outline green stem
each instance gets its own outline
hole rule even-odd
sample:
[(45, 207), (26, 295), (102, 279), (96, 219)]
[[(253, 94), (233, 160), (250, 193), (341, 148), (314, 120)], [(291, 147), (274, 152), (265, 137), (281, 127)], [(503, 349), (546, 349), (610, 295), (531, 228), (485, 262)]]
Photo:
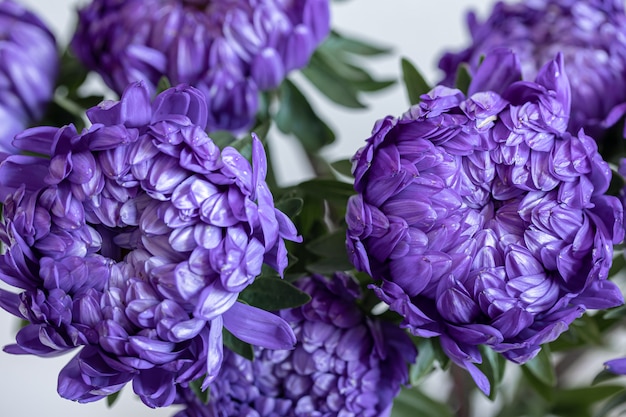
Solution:
[(316, 177), (317, 178), (322, 178), (333, 179), (334, 177), (333, 171), (328, 163), (325, 159), (315, 152), (312, 152), (306, 149), (304, 149), (308, 162)]
[(454, 364), (452, 364), (450, 368), (451, 378), (452, 376), (453, 386), (449, 397), (449, 401), (455, 409), (457, 417), (471, 417), (471, 402), (470, 397), (472, 385), (471, 381), (466, 370)]

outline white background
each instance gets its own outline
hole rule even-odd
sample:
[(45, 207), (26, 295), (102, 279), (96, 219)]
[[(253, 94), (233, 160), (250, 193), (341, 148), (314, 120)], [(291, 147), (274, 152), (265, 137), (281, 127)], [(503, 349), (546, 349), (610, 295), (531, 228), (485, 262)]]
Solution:
[[(341, 32), (374, 41), (379, 44), (393, 46), (395, 51), (388, 57), (374, 59), (368, 67), (379, 77), (397, 77), (400, 73), (400, 56), (407, 56), (419, 67), (432, 84), (441, 77), (435, 65), (443, 48), (456, 50), (467, 43), (467, 34), (463, 15), (471, 7), (484, 17), (494, 1), (476, 0), (467, 1), (453, 0), (351, 0), (333, 3), (333, 26)], [(15, 356), (0, 352), (0, 417), (27, 417), (40, 415), (46, 417), (103, 416), (171, 416), (174, 409), (150, 410), (132, 396), (130, 387), (125, 388), (121, 399), (111, 411), (103, 402), (81, 405), (59, 398), (56, 392), (56, 381), (58, 372), (71, 356), (44, 359), (28, 356)], [(409, 105), (402, 87), (398, 85), (382, 93), (368, 95), (365, 99), (369, 109), (358, 111), (341, 109), (323, 99), (315, 99), (314, 104), (317, 110), (324, 115), (338, 135), (337, 144), (328, 148), (324, 153), (332, 160), (349, 157), (363, 144), (376, 120), (388, 114), (400, 115)], [(85, 1), (59, 0), (23, 0), (31, 9), (36, 11), (58, 36), (60, 46), (64, 47), (73, 32), (75, 7)], [(284, 183), (294, 183), (311, 175), (298, 164), (297, 151), (288, 140), (282, 139), (276, 144), (274, 154), (279, 150), (279, 175)], [(16, 320), (0, 309), (0, 347), (13, 342)], [(432, 390), (445, 395), (440, 386), (430, 386)]]

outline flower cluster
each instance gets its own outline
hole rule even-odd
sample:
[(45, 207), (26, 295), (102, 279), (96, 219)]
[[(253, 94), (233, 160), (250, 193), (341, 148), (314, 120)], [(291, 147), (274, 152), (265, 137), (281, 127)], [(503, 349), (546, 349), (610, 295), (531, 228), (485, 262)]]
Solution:
[(316, 47), (329, 33), (329, 0), (300, 0), (285, 2), (270, 0), (148, 0), (95, 0), (80, 11), (78, 26), (72, 42), (73, 50), (87, 67), (98, 72), (109, 86), (119, 93), (132, 81), (144, 80), (152, 92), (164, 74), (174, 84), (187, 83), (199, 88), (206, 96), (209, 103), (208, 127), (210, 131), (218, 129), (234, 131), (242, 131), (251, 126), (258, 108), (258, 92), (276, 88), (289, 71), (305, 66)]
[(581, 131), (577, 136), (567, 132), (571, 92), (560, 55), (540, 69), (535, 82), (519, 81), (519, 62), (511, 51), (498, 49), (486, 55), (465, 96), (460, 90), (439, 86), (422, 97), (422, 101), (399, 118), (386, 117), (376, 125), (366, 145), (353, 157), (356, 195), (349, 200), (347, 246), (354, 265), (383, 282), (374, 288), (379, 297), (404, 317), (404, 324), (413, 334), (425, 337), (439, 336), (442, 347), (450, 358), (468, 369), (483, 391), (489, 391), (488, 381), (473, 364), (481, 361), (478, 345), (485, 344), (514, 362), (523, 363), (536, 355), (542, 344), (553, 340), (587, 309), (609, 308), (624, 302), (618, 286), (606, 280), (612, 260), (613, 244), (623, 240), (622, 203), (615, 197), (606, 195), (612, 171), (598, 153), (596, 142)]
[(523, 79), (533, 80), (541, 67), (558, 53), (563, 55), (567, 74), (572, 84), (572, 108), (569, 132), (575, 135), (582, 126), (588, 135), (599, 139), (606, 128), (612, 125), (623, 113), (626, 100), (626, 15), (622, 0), (538, 0), (537, 1), (512, 3), (498, 2), (487, 19), (481, 24), (472, 12), (467, 19), (472, 41), (468, 48), (458, 53), (446, 53), (438, 64), (446, 74), (443, 84), (452, 86), (458, 67), (463, 63), (469, 64), (470, 72), (474, 73), (478, 67), (482, 56), (488, 51), (498, 47), (513, 48), (521, 62)]
[(46, 26), (37, 16), (11, 0), (0, 1), (0, 151), (7, 152), (15, 151), (11, 144), (14, 135), (20, 132), (32, 122), (40, 120), (53, 95), (59, 64), (55, 38)]
[(188, 406), (175, 417), (215, 417), (240, 416), (259, 417), (302, 416), (345, 416), (384, 417), (390, 415), (392, 401), (408, 378), (407, 365), (415, 360), (416, 350), (407, 334), (394, 324), (369, 318), (359, 308), (356, 302), (360, 296), (359, 286), (353, 278), (343, 273), (335, 273), (331, 279), (316, 275), (300, 278), (295, 285), (312, 296), (311, 301), (304, 306), (280, 312), (281, 317), (288, 321), (293, 328), (298, 340), (296, 347), (293, 351), (256, 348), (254, 362), (231, 352), (225, 353), (224, 365), (218, 378), (211, 384), (208, 404), (203, 404), (190, 389), (179, 389), (179, 402)]
[(71, 124), (62, 128), (34, 127), (15, 137), (17, 148), (50, 158), (20, 155), (7, 156), (0, 165), (0, 197), (4, 204), (3, 223), (0, 229), (5, 252), (0, 259), (0, 279), (24, 291), (18, 294), (0, 290), (0, 306), (30, 323), (17, 333), (17, 343), (4, 349), (10, 353), (52, 355), (84, 346), (60, 373), (58, 390), (62, 397), (83, 402), (93, 401), (114, 393), (132, 379), (134, 391), (151, 407), (170, 405), (174, 400), (177, 386), (205, 376), (203, 384), (208, 385), (219, 371), (222, 360), (222, 334), (223, 326), (242, 340), (274, 349), (290, 349), (296, 341), (289, 324), (275, 315), (236, 301), (240, 292), (260, 274), (263, 262), (282, 274), (288, 260), (284, 240), (301, 240), (289, 218), (274, 207), (273, 198), (265, 182), (266, 159), (260, 140), (252, 138), (252, 165), (233, 147), (220, 150), (206, 134), (207, 109), (203, 93), (191, 87), (181, 86), (164, 91), (151, 102), (148, 90), (142, 82), (130, 84), (119, 102), (106, 102), (86, 112), (93, 125), (79, 134)]

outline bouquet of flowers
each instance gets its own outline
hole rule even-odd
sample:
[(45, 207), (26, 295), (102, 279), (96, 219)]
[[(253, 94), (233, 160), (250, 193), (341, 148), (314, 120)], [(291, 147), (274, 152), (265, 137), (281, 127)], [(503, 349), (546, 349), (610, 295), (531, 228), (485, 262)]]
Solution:
[[(541, 0), (495, 3), (483, 19), (468, 11), (466, 49), (440, 44), (439, 78), (431, 85), (417, 68), (420, 57), (402, 57), (397, 77), (383, 80), (369, 71), (367, 62), (391, 50), (336, 30), (330, 23), (336, 3), (326, 0), (89, 0), (77, 7), (71, 41), (61, 46), (43, 20), (18, 0), (0, 0), (0, 204), (0, 307), (15, 319), (14, 342), (4, 347), (4, 355), (66, 356), (57, 381), (58, 396), (79, 403), (107, 403), (113, 416), (120, 391), (132, 392), (147, 412), (179, 417), (200, 417), (613, 416), (626, 408), (626, 350), (619, 342), (626, 319), (624, 300), (626, 169), (626, 10), (620, 0)], [(396, 84), (403, 84), (408, 100), (401, 114), (380, 114), (349, 159), (329, 160), (323, 149), (341, 139), (317, 111), (313, 100), (320, 96), (354, 112), (364, 107), (363, 97)], [(313, 176), (301, 182), (284, 182), (277, 173), (286, 160), (275, 140), (278, 135), (299, 149)], [(597, 366), (586, 359), (601, 356)]]

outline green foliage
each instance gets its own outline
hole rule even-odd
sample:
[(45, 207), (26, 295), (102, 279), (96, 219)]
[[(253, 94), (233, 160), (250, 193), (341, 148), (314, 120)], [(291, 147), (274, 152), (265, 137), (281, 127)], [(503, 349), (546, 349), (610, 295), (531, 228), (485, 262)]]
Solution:
[(411, 365), (409, 371), (409, 383), (413, 386), (417, 386), (429, 375), (435, 370), (435, 365), (437, 356), (435, 352), (435, 348), (433, 345), (433, 339), (420, 338), (416, 338), (415, 343), (418, 350), (418, 355), (415, 364)]
[(170, 80), (165, 76), (162, 76), (159, 80), (157, 84), (156, 92), (155, 94), (157, 95), (166, 90), (172, 87)]
[(376, 80), (368, 71), (364, 69), (363, 58), (387, 54), (391, 51), (386, 48), (375, 46), (356, 39), (350, 38), (333, 31), (324, 43), (320, 45), (311, 58), (308, 66), (302, 70), (303, 75), (321, 92), (328, 98), (336, 103), (349, 108), (365, 108), (359, 97), (361, 93), (380, 91), (394, 84), (396, 80)]
[(343, 160), (336, 161), (332, 163), (331, 162), (331, 167), (338, 173), (344, 176), (352, 178), (352, 163), (351, 161), (347, 159), (343, 159)]
[(81, 94), (79, 90), (85, 81), (89, 73), (86, 69), (67, 48), (61, 56), (59, 73), (53, 99), (48, 105), (46, 112), (42, 119), (36, 122), (38, 126), (46, 125), (58, 127), (70, 124), (74, 124), (79, 131), (86, 126), (85, 121), (86, 121), (85, 110), (90, 108), (98, 104), (103, 100), (103, 96), (99, 95), (91, 95), (85, 96)]
[(292, 134), (297, 137), (306, 151), (311, 152), (315, 152), (325, 146), (334, 142), (335, 138), (335, 134), (315, 112), (306, 98), (291, 80), (285, 80), (281, 85), (279, 92), (280, 102), (278, 111), (274, 118), (277, 126), (283, 133)]
[(581, 387), (566, 389), (562, 389), (554, 391), (554, 402), (551, 408), (551, 412), (556, 415), (569, 417), (571, 416), (590, 417), (593, 415), (592, 406), (624, 390), (624, 387), (619, 385), (598, 385), (600, 386)]
[(491, 388), (489, 398), (493, 401), (497, 397), (501, 383), (502, 383), (507, 362), (504, 357), (490, 348), (485, 346), (480, 346), (481, 355), (483, 359), (482, 363), (477, 365), (480, 370), (485, 374), (489, 381)]
[(208, 404), (210, 395), (210, 390), (208, 389), (202, 390), (202, 383), (204, 378), (200, 378), (191, 382), (189, 385), (192, 390), (196, 396), (202, 404)]
[(406, 58), (402, 58), (401, 63), (403, 78), (410, 104), (414, 105), (419, 103), (421, 99), (421, 95), (425, 94), (431, 90), (431, 88), (420, 73), (416, 68), (413, 63)]
[(254, 353), (253, 348), (250, 344), (243, 341), (239, 339), (231, 333), (225, 328), (223, 328), (223, 343), (225, 347), (245, 358), (249, 360), (254, 360)]
[(467, 95), (471, 81), (471, 77), (468, 64), (462, 63), (458, 68), (456, 75), (455, 83), (455, 87), (460, 90)]
[(306, 303), (310, 300), (310, 296), (297, 288), (290, 283), (276, 276), (261, 276), (239, 294), (239, 299), (253, 306), (269, 311), (275, 311), (283, 309), (297, 307)]
[(551, 358), (549, 346), (544, 345), (537, 355), (532, 359), (523, 365), (523, 369), (535, 378), (542, 386), (551, 387), (556, 386), (556, 376), (553, 364)]
[(106, 399), (106, 403), (107, 407), (111, 408), (118, 400), (121, 393), (121, 390), (107, 396)]
[(337, 271), (344, 271), (354, 268), (348, 259), (346, 248), (346, 233), (344, 229), (340, 229), (332, 233), (320, 237), (310, 242), (306, 246), (306, 250), (313, 255), (317, 255), (320, 259), (309, 263), (306, 267), (308, 271), (323, 274), (331, 274)]
[(453, 417), (454, 413), (447, 404), (434, 400), (416, 388), (404, 388), (394, 401), (391, 417)]

